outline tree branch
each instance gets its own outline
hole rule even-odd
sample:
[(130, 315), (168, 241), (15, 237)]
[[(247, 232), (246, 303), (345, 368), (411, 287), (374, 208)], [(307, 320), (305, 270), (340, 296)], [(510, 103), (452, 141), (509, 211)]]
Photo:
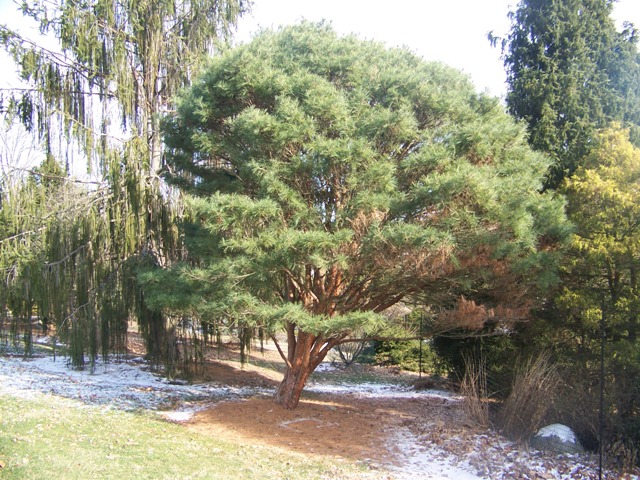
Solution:
[(287, 367), (287, 368), (291, 368), (291, 364), (289, 360), (285, 354), (284, 353), (280, 345), (275, 336), (276, 335), (270, 334), (270, 337), (277, 349), (281, 357), (284, 361)]

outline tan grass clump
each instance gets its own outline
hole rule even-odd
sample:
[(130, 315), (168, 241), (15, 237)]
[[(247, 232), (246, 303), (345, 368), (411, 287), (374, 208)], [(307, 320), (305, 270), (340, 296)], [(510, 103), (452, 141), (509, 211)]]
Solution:
[(547, 354), (542, 354), (537, 357), (529, 359), (516, 372), (511, 392), (500, 410), (497, 421), (499, 427), (506, 436), (516, 441), (522, 441), (530, 437), (540, 428), (545, 416), (552, 405), (555, 393), (560, 383), (560, 379), (556, 369)]
[(464, 398), (463, 407), (470, 420), (480, 427), (486, 428), (490, 426), (489, 413), (489, 408), (487, 386), (487, 378), (485, 361), (482, 359), (476, 361), (467, 356), (464, 359), (465, 369), (465, 373), (460, 386), (460, 391)]

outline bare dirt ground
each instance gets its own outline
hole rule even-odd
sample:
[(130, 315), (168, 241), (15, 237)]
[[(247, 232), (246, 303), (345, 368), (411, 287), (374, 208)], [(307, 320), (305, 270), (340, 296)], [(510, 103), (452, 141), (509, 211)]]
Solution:
[[(272, 398), (266, 394), (247, 399), (222, 402), (195, 414), (188, 427), (203, 433), (221, 437), (244, 438), (250, 441), (284, 448), (308, 455), (327, 455), (374, 464), (392, 464), (399, 457), (394, 444), (388, 440), (399, 427), (408, 428), (420, 435), (428, 424), (433, 435), (458, 435), (464, 432), (476, 432), (463, 411), (462, 403), (439, 395), (401, 398), (395, 396), (367, 397), (352, 393), (328, 393), (305, 391), (296, 410), (287, 410), (273, 403)], [(246, 386), (275, 388), (282, 377), (283, 364), (276, 351), (267, 350), (263, 353), (253, 353), (251, 363), (240, 368), (232, 348), (206, 363), (203, 378), (241, 387)], [(344, 376), (355, 377), (363, 376), (408, 386), (419, 380), (417, 375), (378, 367), (354, 366), (342, 369), (338, 363), (337, 370), (325, 375), (325, 380), (339, 379)]]
[[(247, 398), (219, 402), (197, 413), (186, 423), (186, 427), (217, 438), (244, 439), (250, 442), (269, 445), (308, 455), (330, 456), (363, 463), (376, 471), (375, 478), (414, 479), (549, 479), (598, 479), (592, 457), (557, 457), (512, 444), (495, 432), (474, 423), (466, 413), (463, 399), (452, 392), (435, 390), (416, 395), (375, 394), (365, 395), (360, 389), (324, 392), (316, 386), (323, 383), (330, 385), (367, 379), (398, 386), (398, 392), (419, 381), (415, 374), (376, 367), (360, 366), (341, 368), (338, 362), (338, 368), (322, 373), (315, 387), (313, 375), (310, 387), (303, 393), (299, 406), (294, 410), (286, 410), (274, 404), (270, 394), (263, 393)], [(283, 362), (273, 349), (251, 354), (251, 363), (241, 368), (235, 348), (226, 348), (211, 354), (202, 374), (202, 381), (216, 381), (240, 387), (260, 387), (273, 392), (282, 378)], [(639, 477), (606, 472), (604, 479)]]
[[(400, 426), (421, 425), (430, 418), (443, 429), (445, 424), (450, 431), (456, 424), (461, 428), (469, 428), (459, 403), (438, 396), (419, 398), (402, 398), (392, 397), (370, 398), (348, 393), (326, 393), (305, 391), (296, 410), (287, 410), (275, 404), (270, 395), (262, 394), (248, 399), (225, 401), (197, 413), (188, 423), (189, 428), (218, 437), (244, 438), (249, 441), (276, 446), (309, 455), (325, 455), (338, 456), (351, 460), (387, 463), (395, 457), (387, 437)], [(259, 387), (275, 390), (282, 377), (283, 363), (276, 351), (252, 352), (250, 363), (240, 366), (236, 349), (226, 347), (223, 351), (212, 352), (201, 376), (202, 381), (214, 381), (240, 387)], [(345, 375), (354, 377), (363, 376), (409, 385), (418, 379), (417, 375), (377, 367), (353, 366), (346, 369), (337, 364), (337, 370), (324, 376), (339, 378)]]
[(450, 409), (450, 405), (436, 399), (432, 404), (414, 399), (390, 400), (361, 399), (346, 395), (338, 398), (334, 395), (311, 394), (301, 401), (297, 409), (290, 411), (277, 406), (268, 398), (255, 398), (234, 402), (225, 402), (198, 413), (189, 426), (201, 432), (210, 433), (218, 437), (223, 436), (242, 437), (255, 442), (281, 447), (305, 454), (336, 455), (353, 460), (363, 460), (387, 463), (393, 456), (387, 441), (387, 433), (395, 430), (396, 426), (412, 424), (437, 410), (440, 419), (444, 410)]

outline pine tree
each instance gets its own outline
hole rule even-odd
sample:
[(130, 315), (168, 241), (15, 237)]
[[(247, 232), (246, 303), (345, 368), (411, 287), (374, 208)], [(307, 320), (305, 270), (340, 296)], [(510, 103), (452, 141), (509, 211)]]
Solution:
[(568, 214), (577, 229), (564, 259), (562, 283), (546, 307), (539, 312), (543, 319), (521, 333), (517, 341), (534, 345), (536, 349), (552, 350), (567, 379), (568, 388), (561, 393), (568, 408), (563, 412), (574, 425), (588, 435), (598, 436), (592, 429), (596, 406), (586, 403), (575, 409), (576, 401), (596, 396), (592, 387), (602, 381), (598, 365), (602, 336), (600, 325), (604, 314), (607, 318), (607, 384), (607, 403), (613, 407), (607, 420), (616, 419), (615, 430), (638, 444), (638, 430), (634, 420), (637, 408), (634, 401), (638, 368), (637, 359), (638, 304), (636, 275), (637, 207), (635, 200), (638, 179), (637, 150), (633, 145), (640, 145), (640, 55), (637, 50), (637, 30), (630, 23), (618, 32), (611, 17), (614, 2), (610, 0), (523, 0), (512, 14), (512, 29), (503, 46), (509, 89), (507, 100), (509, 111), (528, 124), (530, 143), (535, 149), (553, 154), (555, 162), (546, 182), (548, 188), (559, 189), (568, 199)]
[[(477, 94), (465, 76), (439, 63), (426, 63), (406, 50), (392, 50), (352, 37), (339, 38), (327, 25), (305, 24), (259, 35), (254, 41), (216, 58), (192, 87), (183, 93), (177, 111), (166, 119), (167, 181), (192, 194), (192, 215), (184, 233), (192, 261), (141, 276), (149, 303), (166, 311), (187, 312), (206, 318), (229, 318), (245, 326), (266, 328), (288, 366), (275, 402), (294, 409), (308, 377), (332, 347), (353, 339), (352, 332), (377, 335), (387, 327), (382, 311), (406, 298), (418, 298), (442, 312), (431, 328), (482, 328), (486, 323), (512, 318), (528, 306), (523, 291), (553, 274), (554, 248), (566, 234), (562, 202), (550, 195), (538, 193), (548, 160), (527, 148), (523, 129), (515, 124), (494, 99)], [(286, 332), (287, 349), (278, 343), (277, 331)]]

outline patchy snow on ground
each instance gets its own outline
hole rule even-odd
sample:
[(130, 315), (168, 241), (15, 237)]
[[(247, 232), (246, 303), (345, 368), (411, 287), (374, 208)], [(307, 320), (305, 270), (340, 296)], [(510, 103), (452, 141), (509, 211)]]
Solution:
[(338, 367), (332, 362), (323, 362), (318, 365), (318, 366), (315, 371), (315, 372), (319, 373), (330, 372), (334, 372), (338, 370)]
[(444, 450), (432, 445), (426, 447), (419, 444), (419, 438), (407, 430), (398, 430), (390, 436), (389, 443), (393, 445), (399, 460), (398, 465), (392, 465), (385, 467), (392, 472), (396, 480), (413, 480), (417, 478), (428, 480), (443, 480), (447, 479), (466, 480), (479, 480), (485, 478), (474, 473), (474, 468), (465, 460), (456, 458)]
[[(107, 408), (155, 411), (166, 419), (177, 422), (188, 421), (196, 411), (206, 408), (217, 401), (248, 397), (258, 394), (272, 394), (272, 390), (261, 388), (237, 388), (215, 383), (197, 384), (177, 384), (153, 372), (141, 358), (125, 362), (96, 363), (94, 371), (70, 369), (65, 358), (41, 357), (26, 359), (20, 357), (0, 356), (0, 394), (29, 398), (40, 392), (79, 400), (87, 404), (103, 405)], [(492, 432), (461, 435), (425, 424), (419, 428), (414, 425), (401, 426), (389, 433), (388, 442), (389, 448), (395, 455), (395, 462), (379, 466), (397, 480), (421, 479), (432, 480), (585, 479), (598, 479), (596, 467), (579, 456), (551, 457), (519, 448)], [(461, 397), (447, 392), (431, 390), (417, 391), (411, 388), (388, 383), (336, 384), (313, 382), (308, 387), (308, 391), (354, 395), (366, 398), (397, 399), (418, 398), (436, 400), (447, 405), (457, 405), (462, 401)], [(637, 476), (624, 477), (605, 475), (605, 479), (623, 478), (639, 480)]]
[[(438, 433), (427, 426), (421, 434), (408, 429), (394, 431), (388, 441), (395, 451), (397, 460), (395, 464), (386, 466), (392, 472), (396, 480), (412, 480), (417, 478), (428, 480), (511, 480), (516, 479), (539, 480), (594, 480), (599, 478), (598, 466), (595, 456), (572, 454), (558, 455), (546, 453), (516, 445), (490, 430), (483, 433), (468, 433), (453, 435), (449, 432)], [(602, 480), (638, 480), (639, 476), (608, 471), (603, 471)]]
[(401, 399), (415, 398), (438, 397), (450, 399), (460, 399), (460, 397), (448, 391), (434, 390), (417, 390), (412, 387), (403, 385), (386, 383), (372, 383), (368, 382), (353, 384), (355, 383), (349, 383), (329, 384), (317, 382), (312, 382), (305, 387), (305, 391), (328, 394), (348, 394), (363, 398), (396, 398)]
[[(527, 450), (503, 439), (494, 433), (470, 435), (463, 437), (451, 437), (444, 443), (428, 441), (427, 436), (416, 435), (407, 429), (394, 432), (389, 441), (398, 456), (395, 464), (385, 466), (394, 476), (395, 480), (412, 480), (416, 479), (435, 480), (510, 480), (517, 479), (540, 480), (594, 480), (599, 478), (596, 459), (573, 455), (556, 456), (533, 450)], [(604, 471), (602, 478), (606, 480), (637, 480), (638, 476)]]
[(24, 398), (32, 396), (35, 391), (79, 400), (88, 404), (97, 404), (124, 410), (143, 410), (161, 411), (164, 416), (175, 421), (187, 421), (194, 412), (206, 407), (215, 400), (246, 397), (260, 392), (255, 388), (239, 388), (211, 383), (197, 385), (174, 383), (161, 376), (151, 372), (147, 364), (141, 359), (130, 360), (126, 363), (120, 362), (96, 363), (93, 373), (88, 369), (78, 370), (70, 368), (66, 358), (46, 356), (27, 359), (20, 357), (0, 357), (0, 393), (8, 394)]

